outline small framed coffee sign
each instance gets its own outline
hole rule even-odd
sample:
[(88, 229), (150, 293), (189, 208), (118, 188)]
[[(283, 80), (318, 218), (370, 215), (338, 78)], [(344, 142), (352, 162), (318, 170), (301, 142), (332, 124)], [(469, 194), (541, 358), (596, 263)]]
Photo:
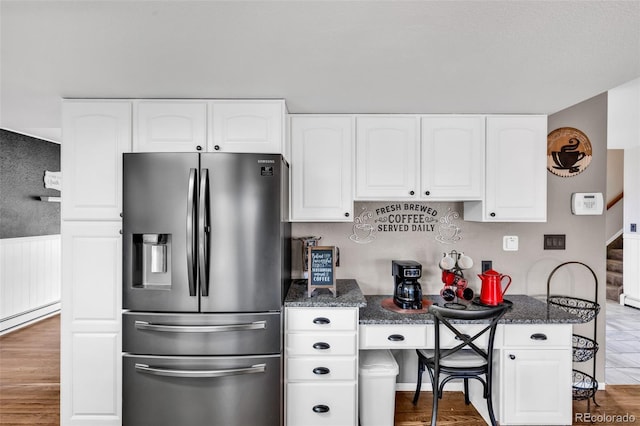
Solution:
[(315, 289), (329, 289), (335, 298), (337, 295), (336, 289), (335, 266), (335, 258), (336, 250), (335, 246), (316, 246), (308, 248), (308, 297), (310, 297)]

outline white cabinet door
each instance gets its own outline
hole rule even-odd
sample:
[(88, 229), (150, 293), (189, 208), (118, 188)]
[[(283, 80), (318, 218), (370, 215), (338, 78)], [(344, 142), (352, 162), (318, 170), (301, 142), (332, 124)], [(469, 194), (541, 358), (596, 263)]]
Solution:
[(505, 349), (503, 353), (501, 377), (503, 381), (501, 390), (502, 400), (500, 406), (503, 411), (499, 423), (513, 425), (519, 424), (530, 425), (561, 425), (572, 424), (572, 365), (571, 348), (553, 350)]
[(108, 220), (115, 220), (120, 218), (122, 198), (122, 153), (131, 151), (131, 103), (127, 101), (107, 101), (64, 100), (63, 105), (63, 142), (61, 146), (61, 166), (63, 177), (61, 216), (63, 220), (75, 219)]
[(354, 146), (353, 139), (353, 119), (348, 116), (291, 116), (292, 157), (291, 168), (291, 191), (292, 221), (353, 221), (352, 164)]
[(356, 199), (362, 200), (373, 199), (413, 199), (418, 197), (419, 186), (418, 179), (420, 163), (418, 133), (419, 120), (417, 116), (412, 117), (380, 116), (358, 116), (356, 122)]
[(486, 169), (485, 198), (484, 202), (465, 202), (464, 220), (502, 222), (546, 222), (547, 188), (546, 152), (547, 116), (488, 116), (486, 123)]
[(421, 144), (421, 198), (432, 200), (459, 200), (482, 199), (484, 187), (485, 116), (434, 116), (422, 117)]
[(194, 152), (204, 150), (207, 144), (207, 101), (167, 100), (150, 101), (142, 100), (135, 103), (134, 124), (134, 152)]
[(211, 109), (209, 151), (269, 153), (282, 153), (287, 158), (289, 157), (285, 151), (284, 137), (286, 110), (284, 100), (220, 100), (211, 102)]
[(121, 305), (122, 246), (120, 232), (122, 222), (110, 221), (62, 221), (62, 279), (64, 283), (62, 291), (61, 338), (61, 425), (95, 424), (121, 426)]

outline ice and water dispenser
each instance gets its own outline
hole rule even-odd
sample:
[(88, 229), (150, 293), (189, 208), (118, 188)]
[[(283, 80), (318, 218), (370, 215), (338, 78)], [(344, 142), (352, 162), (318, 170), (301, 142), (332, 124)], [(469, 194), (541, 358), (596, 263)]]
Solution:
[(133, 286), (144, 288), (165, 288), (171, 286), (171, 234), (133, 234)]

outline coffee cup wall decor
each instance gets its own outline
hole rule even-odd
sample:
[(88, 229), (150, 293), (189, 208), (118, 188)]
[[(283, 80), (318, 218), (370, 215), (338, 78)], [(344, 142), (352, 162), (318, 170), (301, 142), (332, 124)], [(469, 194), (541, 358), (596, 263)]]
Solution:
[(569, 177), (574, 176), (584, 171), (590, 163), (592, 158), (592, 146), (587, 136), (581, 131), (577, 129), (569, 127), (563, 127), (550, 132), (547, 138), (547, 169), (552, 173), (561, 177)]

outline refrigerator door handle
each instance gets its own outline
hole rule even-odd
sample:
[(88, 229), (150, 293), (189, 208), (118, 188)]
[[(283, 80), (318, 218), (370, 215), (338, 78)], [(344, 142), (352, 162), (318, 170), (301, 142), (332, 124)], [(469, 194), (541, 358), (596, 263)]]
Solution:
[(152, 367), (148, 365), (136, 363), (134, 368), (138, 372), (153, 375), (186, 378), (212, 378), (257, 373), (264, 373), (266, 370), (266, 364), (258, 364), (247, 367), (232, 369), (210, 370), (189, 370), (169, 369)]
[(159, 324), (155, 324), (143, 321), (135, 321), (135, 328), (141, 330), (165, 332), (191, 332), (210, 333), (219, 332), (238, 331), (253, 330), (266, 329), (266, 321), (256, 321), (251, 323), (239, 324), (213, 325), (181, 325)]
[(198, 259), (200, 275), (201, 295), (205, 298), (209, 293), (209, 243), (208, 239), (209, 227), (209, 200), (208, 196), (209, 192), (209, 188), (208, 169), (202, 169), (201, 171), (198, 220)]
[(189, 175), (188, 188), (187, 213), (186, 226), (187, 248), (187, 262), (188, 276), (189, 296), (196, 296), (196, 276), (195, 249), (196, 249), (194, 236), (196, 226), (195, 223), (196, 218), (195, 214), (197, 198), (196, 197), (197, 186), (196, 188), (197, 169), (191, 167)]

